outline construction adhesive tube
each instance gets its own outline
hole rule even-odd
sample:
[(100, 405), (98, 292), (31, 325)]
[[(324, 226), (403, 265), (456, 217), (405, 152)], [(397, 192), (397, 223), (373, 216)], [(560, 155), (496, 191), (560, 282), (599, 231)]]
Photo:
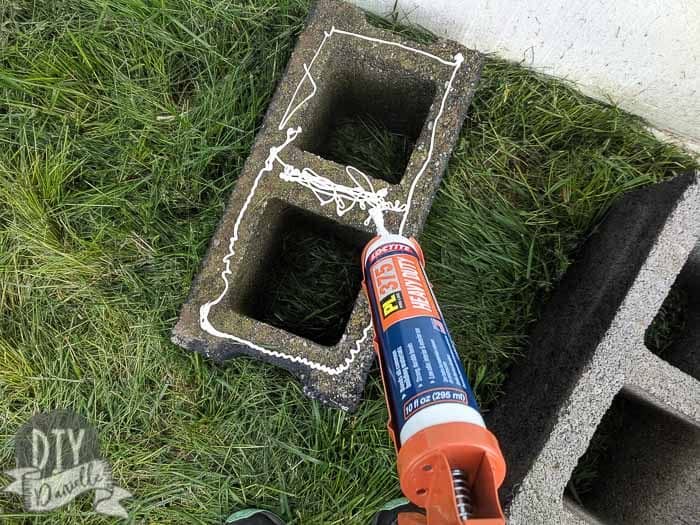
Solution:
[(465, 523), (492, 525), (505, 523), (496, 491), (505, 477), (505, 463), (496, 439), (485, 427), (479, 408), (425, 272), (423, 254), (416, 240), (380, 231), (379, 235), (367, 244), (362, 255), (365, 290), (370, 304), (375, 334), (375, 350), (378, 354), (390, 417), (389, 431), (398, 453), (398, 469), (402, 489), (407, 498), (426, 511), (426, 516), (405, 517), (399, 524), (457, 525)]

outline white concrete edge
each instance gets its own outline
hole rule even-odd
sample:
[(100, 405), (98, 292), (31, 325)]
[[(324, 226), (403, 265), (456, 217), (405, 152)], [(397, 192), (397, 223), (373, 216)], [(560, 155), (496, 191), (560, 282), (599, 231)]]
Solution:
[(381, 16), (396, 12), (400, 22), (424, 27), (438, 36), (455, 40), (468, 47), (518, 63), (535, 71), (570, 82), (585, 95), (617, 106), (646, 120), (653, 134), (661, 140), (673, 143), (697, 158), (700, 152), (700, 3), (686, 0), (629, 0), (625, 2), (605, 2), (601, 0), (559, 0), (553, 3), (529, 0), (349, 0), (362, 8)]

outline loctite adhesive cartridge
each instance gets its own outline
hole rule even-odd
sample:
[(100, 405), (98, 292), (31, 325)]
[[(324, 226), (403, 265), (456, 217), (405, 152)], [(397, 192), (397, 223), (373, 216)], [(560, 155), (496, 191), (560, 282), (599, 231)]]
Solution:
[(399, 518), (399, 524), (457, 525), (468, 524), (496, 525), (505, 523), (497, 492), (505, 476), (505, 463), (496, 438), (486, 428), (457, 352), (426, 276), (422, 251), (416, 241), (402, 236), (383, 233), (369, 242), (362, 254), (364, 284), (370, 305), (375, 333), (375, 350), (378, 355), (390, 417), (389, 431), (398, 453), (398, 471), (402, 490), (407, 498), (426, 512), (424, 517), (415, 513)]

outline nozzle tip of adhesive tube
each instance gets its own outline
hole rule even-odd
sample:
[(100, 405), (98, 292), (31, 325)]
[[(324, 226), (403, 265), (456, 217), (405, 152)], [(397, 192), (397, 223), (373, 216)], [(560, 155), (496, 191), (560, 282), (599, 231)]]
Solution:
[(383, 211), (376, 207), (369, 209), (369, 215), (373, 222), (374, 222), (376, 231), (379, 236), (388, 236), (389, 233), (385, 226), (384, 222)]

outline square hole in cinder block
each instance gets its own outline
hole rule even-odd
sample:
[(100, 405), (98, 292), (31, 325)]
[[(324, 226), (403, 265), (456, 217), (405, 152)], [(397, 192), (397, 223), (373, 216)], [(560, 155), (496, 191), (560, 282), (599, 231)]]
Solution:
[(568, 506), (596, 522), (616, 524), (664, 523), (693, 523), (700, 504), (700, 494), (697, 490), (697, 473), (700, 466), (700, 428), (624, 390), (616, 397), (597, 429), (586, 453), (580, 459), (565, 492), (565, 500)]
[(435, 95), (435, 84), (413, 74), (377, 63), (354, 62), (340, 66), (338, 71), (329, 72), (327, 80), (319, 80), (318, 90), (311, 103), (308, 117), (310, 121), (303, 133), (301, 147), (307, 151), (343, 165), (351, 165), (368, 175), (395, 184), (399, 183), (404, 174), (415, 144), (422, 130)]
[(645, 333), (645, 343), (648, 348), (657, 355), (679, 369), (700, 380), (700, 243), (690, 256), (676, 280), (662, 306)]
[(267, 204), (258, 226), (258, 241), (246, 255), (246, 268), (239, 272), (238, 285), (242, 290), (233, 306), (239, 313), (327, 346), (336, 344), (343, 334), (361, 286), (360, 254), (364, 246), (370, 239), (371, 235), (317, 215), (277, 199), (271, 199)]

